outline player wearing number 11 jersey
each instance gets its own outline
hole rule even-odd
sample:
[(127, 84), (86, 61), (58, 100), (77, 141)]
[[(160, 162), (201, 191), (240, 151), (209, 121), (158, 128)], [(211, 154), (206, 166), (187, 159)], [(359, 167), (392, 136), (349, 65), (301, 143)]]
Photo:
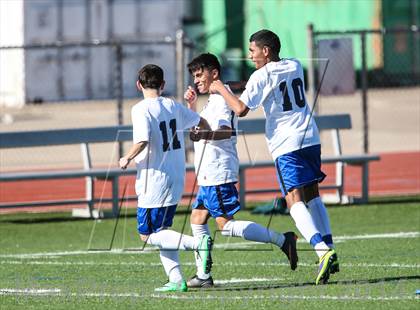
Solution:
[(325, 178), (325, 174), (321, 171), (320, 146), (319, 134), (305, 99), (303, 70), (299, 61), (292, 59), (279, 59), (280, 41), (276, 34), (268, 30), (262, 30), (251, 35), (249, 42), (249, 57), (254, 63), (257, 70), (253, 73), (246, 84), (246, 88), (240, 98), (234, 96), (218, 81), (213, 82), (209, 91), (222, 95), (232, 110), (239, 116), (245, 116), (249, 110), (255, 110), (262, 105), (266, 119), (265, 131), (267, 143), (275, 163), (281, 191), (286, 200), (288, 207), (297, 227), (306, 240), (313, 246), (319, 257), (319, 268), (315, 283), (327, 283), (330, 274), (339, 271), (337, 256), (334, 249), (328, 214), (326, 209), (319, 195), (318, 184)]
[(156, 291), (165, 292), (187, 291), (187, 286), (180, 269), (177, 249), (198, 251), (202, 259), (201, 272), (210, 272), (211, 262), (210, 252), (213, 241), (207, 235), (199, 238), (181, 234), (167, 228), (171, 226), (177, 205), (183, 193), (185, 174), (185, 160), (184, 131), (196, 126), (208, 132), (209, 128), (207, 122), (196, 113), (170, 99), (161, 96), (164, 84), (162, 69), (155, 65), (147, 65), (139, 71), (137, 85), (138, 89), (143, 92), (144, 98), (132, 108), (133, 135), (133, 145), (124, 157), (120, 159), (119, 164), (122, 169), (126, 168), (132, 159), (135, 159), (137, 169), (136, 186), (136, 194), (138, 195), (137, 228), (142, 240), (159, 248), (161, 261), (169, 280), (165, 285), (156, 289)]

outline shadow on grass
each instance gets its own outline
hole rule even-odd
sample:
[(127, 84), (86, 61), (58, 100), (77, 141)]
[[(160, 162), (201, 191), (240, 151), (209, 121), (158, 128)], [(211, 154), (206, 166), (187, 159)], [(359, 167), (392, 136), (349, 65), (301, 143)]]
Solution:
[[(67, 213), (32, 214), (15, 214), (7, 215), (2, 218), (0, 216), (0, 223), (25, 224), (55, 223), (66, 222), (89, 221), (93, 220), (89, 218), (76, 218)], [(411, 195), (409, 196), (387, 197), (371, 197), (369, 202), (366, 204), (362, 204), (338, 205), (334, 204), (328, 205), (328, 208), (346, 208), (350, 206), (358, 206), (362, 207), (372, 205), (376, 205), (414, 203), (420, 203), (420, 195)], [(180, 205), (176, 212), (177, 215), (189, 215), (191, 211), (190, 209)], [(130, 208), (128, 214), (121, 215), (121, 217), (134, 218), (136, 217), (136, 213), (132, 211), (136, 208)], [(250, 211), (262, 204), (250, 203), (251, 207), (248, 207), (242, 210)], [(115, 218), (108, 217), (100, 220), (115, 220)], [(280, 215), (271, 213), (265, 215), (270, 216)]]
[[(232, 287), (220, 285), (215, 285), (215, 287), (206, 289), (206, 291), (230, 291), (253, 290), (267, 290), (283, 288), (306, 287), (311, 287), (316, 286), (314, 282), (304, 282), (300, 283), (293, 283), (271, 284), (263, 284), (244, 286), (234, 286)], [(367, 279), (353, 280), (349, 280), (329, 281), (327, 285), (338, 285), (373, 284), (380, 283), (393, 282), (403, 280), (420, 280), (420, 275), (413, 275), (411, 276), (385, 277), (381, 278)]]

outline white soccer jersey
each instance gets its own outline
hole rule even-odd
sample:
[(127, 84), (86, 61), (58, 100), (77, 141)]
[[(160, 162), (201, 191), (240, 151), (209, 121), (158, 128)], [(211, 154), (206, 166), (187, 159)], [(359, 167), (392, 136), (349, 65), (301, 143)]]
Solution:
[(236, 146), (237, 138), (236, 132), (237, 128), (237, 116), (230, 109), (221, 95), (217, 94), (211, 94), (206, 105), (199, 115), (207, 120), (212, 130), (216, 130), (222, 126), (226, 126), (234, 130), (234, 134), (230, 139), (216, 140), (212, 140), (205, 143), (203, 139), (194, 143), (195, 155), (194, 161), (197, 177), (198, 185), (203, 186), (213, 186), (233, 182), (237, 182), (239, 163)]
[(281, 155), (294, 151), (301, 148), (313, 145), (320, 144), (319, 134), (314, 120), (310, 115), (310, 109), (306, 101), (304, 91), (304, 81), (303, 72), (300, 62), (294, 59), (283, 59), (277, 62), (270, 62), (253, 73), (247, 83), (246, 88), (240, 98), (252, 111), (262, 105), (263, 106), (266, 119), (265, 131), (269, 149), (274, 160)]
[(136, 184), (135, 186), (138, 197), (138, 206), (145, 208), (165, 207), (177, 204), (181, 198), (183, 193), (185, 176), (185, 160), (184, 131), (199, 124), (200, 116), (196, 113), (170, 99), (162, 97), (145, 99), (136, 104), (132, 109), (133, 135), (133, 143), (138, 143), (142, 141), (148, 141), (148, 146), (135, 159), (137, 170)]

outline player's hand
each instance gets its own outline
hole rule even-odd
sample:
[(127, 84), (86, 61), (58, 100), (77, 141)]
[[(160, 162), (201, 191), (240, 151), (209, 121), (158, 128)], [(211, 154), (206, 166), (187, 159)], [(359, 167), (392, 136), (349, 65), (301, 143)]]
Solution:
[(211, 83), (209, 88), (209, 92), (213, 94), (216, 93), (220, 93), (220, 90), (225, 87), (224, 86), (223, 82), (220, 80), (216, 80)]
[(192, 109), (195, 108), (195, 104), (198, 98), (197, 94), (193, 87), (192, 86), (188, 86), (188, 88), (185, 92), (184, 94), (184, 98), (187, 102), (188, 103), (190, 108)]
[(130, 160), (126, 159), (128, 158), (123, 157), (121, 159), (120, 157), (119, 164), (120, 168), (122, 169), (126, 169), (128, 165), (130, 162)]
[(196, 127), (190, 130), (190, 139), (195, 142), (199, 141), (201, 138), (201, 133), (198, 129), (200, 128)]

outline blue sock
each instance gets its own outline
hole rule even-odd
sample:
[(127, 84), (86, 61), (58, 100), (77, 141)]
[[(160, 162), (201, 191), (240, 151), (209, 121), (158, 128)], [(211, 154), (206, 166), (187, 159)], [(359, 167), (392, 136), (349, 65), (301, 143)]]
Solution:
[(315, 247), (315, 245), (321, 242), (323, 242), (323, 238), (322, 238), (320, 233), (317, 233), (313, 235), (310, 240), (310, 244), (314, 247)]
[(333, 239), (331, 234), (327, 234), (327, 235), (322, 236), (322, 240), (330, 247), (334, 246), (333, 245)]

